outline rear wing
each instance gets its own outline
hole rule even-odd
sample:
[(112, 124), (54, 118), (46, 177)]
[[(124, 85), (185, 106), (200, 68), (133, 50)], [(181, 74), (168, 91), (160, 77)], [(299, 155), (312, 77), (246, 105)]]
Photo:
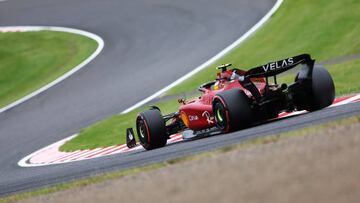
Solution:
[(306, 71), (308, 75), (310, 79), (315, 60), (311, 59), (310, 55), (308, 54), (303, 54), (301, 55), (300, 55), (281, 60), (275, 62), (271, 62), (267, 64), (257, 67), (253, 68), (249, 70), (245, 73), (245, 77), (251, 78), (258, 77), (272, 77), (289, 70), (295, 67), (300, 64), (304, 65), (303, 66), (304, 71)]
[(280, 74), (293, 68), (297, 66), (297, 65), (301, 65), (301, 68), (299, 72), (298, 79), (301, 80), (311, 80), (315, 60), (311, 59), (310, 54), (303, 54), (281, 60), (275, 62), (271, 62), (267, 64), (253, 68), (247, 71), (243, 77), (239, 78), (239, 82), (245, 89), (249, 90), (256, 100), (260, 101), (261, 97), (260, 93), (257, 88), (250, 79), (253, 78), (266, 77), (266, 82), (268, 85), (268, 77), (274, 77), (275, 84), (277, 83), (276, 79), (276, 75)]

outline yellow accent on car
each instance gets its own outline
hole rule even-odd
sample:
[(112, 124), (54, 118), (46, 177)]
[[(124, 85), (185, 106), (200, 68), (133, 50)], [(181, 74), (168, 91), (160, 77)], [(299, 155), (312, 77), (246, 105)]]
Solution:
[(189, 121), (187, 116), (185, 112), (182, 111), (181, 114), (181, 118), (186, 127), (189, 127)]

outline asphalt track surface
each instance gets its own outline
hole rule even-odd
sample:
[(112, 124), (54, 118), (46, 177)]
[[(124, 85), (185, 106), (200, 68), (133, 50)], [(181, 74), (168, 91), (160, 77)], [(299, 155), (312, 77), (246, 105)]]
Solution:
[(64, 0), (60, 1), (32, 0), (13, 0), (0, 3), (0, 26), (25, 25), (46, 25), (78, 28), (97, 34), (105, 40), (104, 50), (96, 59), (81, 70), (62, 82), (17, 107), (0, 114), (0, 196), (10, 194), (109, 171), (144, 165), (204, 151), (240, 142), (251, 137), (269, 134), (274, 132), (291, 130), (318, 122), (360, 114), (360, 104), (356, 103), (324, 110), (259, 126), (246, 130), (226, 135), (217, 136), (190, 142), (184, 142), (148, 152), (137, 152), (66, 164), (31, 168), (21, 168), (16, 164), (20, 159), (33, 152), (77, 132), (82, 128), (107, 116), (120, 112), (172, 82), (216, 54), (234, 41), (265, 15), (275, 2), (274, 0), (246, 0), (242, 1), (232, 0), (216, 1), (202, 0), (166, 1), (157, 0), (149, 1), (144, 0), (126, 1), (106, 0), (98, 1)]

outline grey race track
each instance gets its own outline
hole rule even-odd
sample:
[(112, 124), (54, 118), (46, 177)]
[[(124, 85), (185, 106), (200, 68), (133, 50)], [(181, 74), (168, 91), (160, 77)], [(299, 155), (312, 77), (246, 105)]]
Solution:
[(21, 168), (16, 164), (20, 159), (32, 152), (75, 133), (80, 129), (107, 116), (120, 112), (172, 82), (208, 59), (236, 40), (262, 17), (274, 4), (276, 0), (225, 0), (221, 1), (201, 0), (166, 1), (162, 0), (135, 0), (131, 1), (109, 0), (96, 1), (92, 0), (59, 0), (55, 1), (41, 0), (12, 0), (0, 3), (0, 26), (25, 25), (47, 25), (77, 28), (92, 32), (102, 37), (105, 42), (105, 49), (94, 61), (68, 79), (26, 102), (0, 115), (0, 196), (88, 176), (104, 172), (142, 165), (208, 150), (238, 142), (256, 135), (264, 135), (273, 132), (290, 130), (313, 123), (358, 114), (360, 110), (360, 104), (352, 104), (345, 107), (337, 107), (260, 126), (236, 133), (189, 142), (185, 142), (168, 146), (162, 149), (144, 153), (140, 152), (60, 165), (31, 168)]

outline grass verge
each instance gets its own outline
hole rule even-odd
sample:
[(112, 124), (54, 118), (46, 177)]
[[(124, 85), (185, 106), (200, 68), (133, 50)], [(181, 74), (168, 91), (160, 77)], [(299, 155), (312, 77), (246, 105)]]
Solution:
[[(257, 32), (242, 44), (223, 57), (210, 66), (201, 71), (181, 84), (168, 91), (166, 95), (178, 95), (195, 89), (201, 84), (214, 79), (216, 71), (214, 67), (220, 64), (230, 62), (237, 67), (243, 68), (257, 66), (267, 62), (292, 56), (303, 53), (309, 53), (318, 61), (331, 59), (335, 57), (353, 54), (360, 53), (360, 25), (358, 21), (360, 18), (360, 1), (355, 0), (333, 1), (330, 3), (325, 0), (317, 0), (313, 1), (305, 0), (285, 0), (279, 9), (265, 25)], [(80, 149), (85, 149), (125, 143), (125, 132), (126, 128), (134, 126), (134, 122), (136, 114), (145, 108), (139, 108), (130, 113), (111, 117), (82, 130), (77, 138), (66, 143), (61, 148), (62, 151), (74, 151)], [(360, 60), (356, 60), (329, 66), (328, 68), (333, 77), (335, 83), (337, 95), (349, 94), (360, 91), (360, 73), (359, 68), (360, 64)], [(161, 107), (166, 106), (165, 112), (176, 111), (178, 106), (176, 102), (162, 103), (155, 104)], [(284, 81), (292, 81), (294, 76), (285, 76)]]
[(295, 131), (259, 137), (254, 139), (250, 139), (239, 144), (234, 145), (222, 148), (212, 151), (203, 153), (196, 155), (179, 158), (160, 163), (150, 165), (143, 167), (129, 169), (121, 171), (108, 173), (101, 175), (96, 176), (81, 180), (74, 181), (69, 183), (65, 183), (54, 186), (44, 188), (29, 192), (14, 195), (6, 197), (0, 199), (0, 203), (4, 203), (17, 201), (29, 198), (47, 194), (60, 191), (82, 187), (92, 184), (103, 182), (108, 180), (112, 180), (131, 175), (135, 175), (140, 173), (158, 169), (169, 166), (170, 165), (182, 163), (184, 162), (197, 160), (211, 156), (215, 156), (219, 154), (224, 153), (231, 151), (238, 150), (243, 150), (260, 145), (265, 144), (276, 142), (285, 139), (302, 136), (306, 136), (320, 132), (325, 129), (334, 129), (339, 126), (349, 126), (353, 124), (360, 124), (360, 116), (356, 116), (350, 118), (342, 119), (335, 121), (314, 126), (306, 127)]
[(0, 74), (0, 107), (3, 107), (13, 102), (38, 89), (59, 77), (79, 64), (91, 55), (96, 49), (98, 45), (94, 40), (83, 36), (64, 32), (44, 31), (36, 32), (2, 33), (0, 33)]
[[(242, 44), (214, 63), (211, 68), (206, 68), (196, 75), (178, 86), (170, 90), (167, 94), (176, 94), (193, 89), (204, 82), (213, 80), (216, 71), (214, 67), (221, 64), (230, 62), (236, 67), (246, 69), (260, 65), (265, 64), (270, 61), (274, 61), (304, 53), (308, 53), (319, 62), (337, 57), (360, 53), (360, 25), (358, 22), (360, 18), (360, 2), (355, 0), (334, 1), (318, 0), (313, 1), (307, 0), (285, 0), (279, 9), (264, 26)], [(360, 74), (357, 68), (360, 63), (356, 63), (352, 68), (352, 73), (359, 76)]]

